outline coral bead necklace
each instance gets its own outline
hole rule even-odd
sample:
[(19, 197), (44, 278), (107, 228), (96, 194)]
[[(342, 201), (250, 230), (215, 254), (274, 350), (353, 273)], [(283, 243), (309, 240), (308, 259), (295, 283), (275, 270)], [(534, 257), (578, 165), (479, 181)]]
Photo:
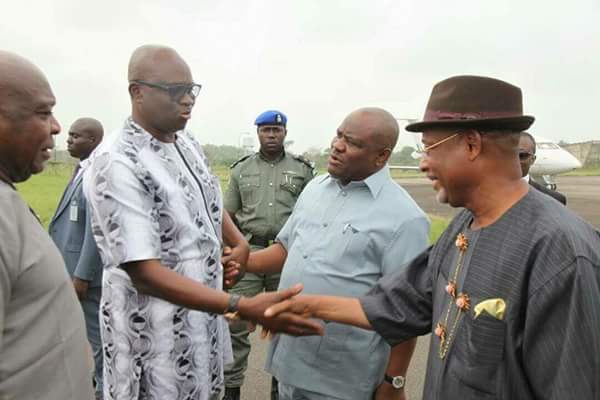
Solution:
[[(469, 310), (470, 306), (470, 299), (468, 295), (462, 292), (457, 295), (457, 280), (468, 246), (468, 240), (463, 233), (459, 233), (456, 238), (455, 245), (458, 249), (459, 253), (453, 276), (449, 280), (445, 288), (445, 290), (450, 297), (444, 321), (438, 322), (434, 331), (435, 335), (439, 337), (440, 341), (439, 348), (439, 357), (444, 360), (454, 336), (457, 325), (463, 313)], [(457, 309), (456, 316), (448, 333), (448, 322), (453, 304)]]

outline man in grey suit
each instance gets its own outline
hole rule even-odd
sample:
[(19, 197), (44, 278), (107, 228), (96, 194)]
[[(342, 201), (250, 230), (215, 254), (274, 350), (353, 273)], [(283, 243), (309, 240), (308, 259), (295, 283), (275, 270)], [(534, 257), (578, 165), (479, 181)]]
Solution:
[(88, 338), (94, 353), (95, 368), (96, 398), (102, 399), (102, 350), (101, 345), (98, 314), (101, 295), (102, 277), (102, 265), (96, 244), (93, 237), (87, 203), (82, 190), (83, 170), (85, 166), (85, 161), (103, 138), (103, 128), (99, 121), (91, 118), (80, 118), (73, 123), (68, 133), (67, 148), (71, 156), (80, 160), (76, 167), (72, 177), (64, 192), (49, 226), (50, 235), (63, 256), (65, 264), (84, 312)]

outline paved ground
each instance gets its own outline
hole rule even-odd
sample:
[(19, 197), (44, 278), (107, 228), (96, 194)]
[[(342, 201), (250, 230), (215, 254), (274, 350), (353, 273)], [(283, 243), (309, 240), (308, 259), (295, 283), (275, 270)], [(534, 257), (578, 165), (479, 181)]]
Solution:
[(600, 229), (600, 176), (592, 177), (558, 177), (557, 182), (559, 191), (566, 195), (568, 207), (580, 216), (587, 222)]
[[(569, 208), (596, 227), (600, 229), (600, 177), (558, 177), (557, 182), (559, 191), (566, 195)], [(267, 343), (253, 336), (253, 350), (250, 357), (249, 369), (247, 374), (246, 383), (242, 390), (242, 400), (269, 400), (270, 377), (263, 372), (264, 360)], [(417, 178), (415, 179), (404, 179), (399, 181), (415, 199), (424, 210), (429, 213), (442, 216), (452, 216), (457, 212), (447, 206), (440, 205), (435, 201), (429, 180)], [(417, 400), (421, 398), (428, 348), (429, 337), (420, 337), (407, 378), (407, 392), (409, 400)]]
[[(600, 176), (580, 177), (574, 177), (566, 176), (557, 178), (558, 191), (566, 195), (568, 207), (585, 220), (596, 227), (600, 229)], [(425, 178), (415, 178), (411, 179), (405, 178), (398, 181), (427, 213), (443, 216), (450, 217), (456, 214), (457, 210), (446, 205), (442, 205), (436, 202), (430, 182)]]

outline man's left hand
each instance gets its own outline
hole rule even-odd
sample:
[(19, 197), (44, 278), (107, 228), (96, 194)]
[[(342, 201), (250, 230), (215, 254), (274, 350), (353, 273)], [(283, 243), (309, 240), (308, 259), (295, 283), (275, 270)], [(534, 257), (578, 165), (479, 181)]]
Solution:
[(233, 247), (226, 246), (223, 250), (222, 262), (224, 269), (224, 288), (232, 288), (245, 274), (245, 266), (247, 262), (249, 254), (249, 247), (246, 242)]
[(383, 381), (379, 386), (375, 392), (373, 399), (376, 400), (407, 400), (404, 388), (399, 390), (394, 388), (390, 383)]
[(89, 286), (89, 281), (84, 280), (76, 277), (73, 277), (72, 281), (73, 285), (74, 288), (78, 298), (81, 302), (86, 297)]

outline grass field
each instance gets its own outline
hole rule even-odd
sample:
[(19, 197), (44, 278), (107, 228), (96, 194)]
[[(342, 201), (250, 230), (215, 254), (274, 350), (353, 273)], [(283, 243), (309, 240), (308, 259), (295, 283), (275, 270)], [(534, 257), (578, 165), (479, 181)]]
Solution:
[(49, 164), (43, 173), (31, 177), (28, 181), (16, 185), (19, 192), (32, 209), (37, 213), (45, 227), (47, 227), (63, 192), (71, 176), (73, 170), (73, 166), (64, 164)]
[(579, 169), (574, 170), (567, 173), (561, 174), (563, 176), (600, 176), (600, 166), (595, 166), (597, 167), (587, 167)]
[(431, 220), (430, 239), (431, 244), (435, 243), (440, 236), (449, 224), (449, 219), (433, 215), (429, 215)]
[[(38, 175), (35, 175), (27, 181), (17, 185), (18, 190), (25, 200), (30, 206), (39, 216), (44, 226), (47, 227), (60, 199), (61, 195), (71, 176), (73, 169), (72, 165), (58, 163), (54, 164), (49, 164), (44, 172)], [(430, 216), (432, 222), (431, 229), (430, 240), (434, 243), (449, 223), (447, 219), (435, 216)], [(227, 188), (229, 169), (227, 166), (218, 166), (213, 168), (213, 172), (220, 178), (223, 188)]]

